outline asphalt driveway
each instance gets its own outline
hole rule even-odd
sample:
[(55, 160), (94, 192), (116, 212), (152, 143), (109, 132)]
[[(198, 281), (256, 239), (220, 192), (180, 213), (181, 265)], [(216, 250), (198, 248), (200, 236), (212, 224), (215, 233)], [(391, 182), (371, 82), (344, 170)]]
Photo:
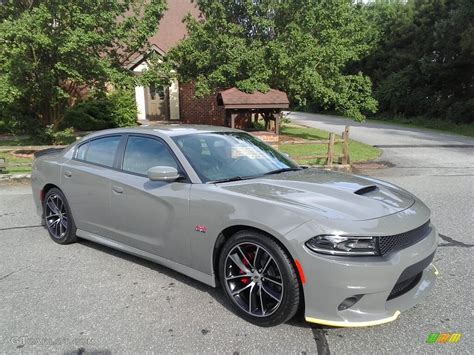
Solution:
[[(473, 349), (473, 297), (472, 278), (474, 175), (474, 140), (439, 134), (371, 126), (368, 136), (360, 126), (352, 129), (352, 137), (364, 141), (364, 135), (383, 146), (402, 145), (385, 148), (380, 160), (391, 160), (395, 166), (388, 169), (363, 171), (401, 185), (421, 197), (433, 210), (433, 220), (442, 235), (435, 261), (441, 273), (435, 291), (424, 303), (402, 314), (397, 321), (382, 326), (355, 329), (311, 327), (299, 318), (275, 328), (258, 328), (233, 315), (227, 308), (222, 293), (161, 266), (85, 241), (68, 246), (59, 246), (51, 241), (35, 214), (29, 185), (0, 186), (0, 353), (25, 352), (119, 352), (142, 353), (148, 351), (182, 353), (208, 352), (231, 353), (337, 353), (346, 354), (434, 352), (466, 353)], [(430, 332), (462, 332), (459, 344), (426, 344), (425, 339)], [(330, 118), (324, 117), (325, 123), (310, 115), (293, 117), (308, 125), (326, 125), (325, 129), (339, 132), (346, 122), (330, 124)], [(437, 147), (425, 147), (430, 139), (436, 142)], [(451, 147), (460, 144), (464, 147)]]
[[(394, 125), (368, 122), (360, 124), (347, 119), (333, 116), (303, 113), (291, 113), (289, 117), (293, 122), (340, 134), (348, 123), (351, 127), (351, 138), (380, 147), (383, 153), (376, 161), (389, 163), (394, 166), (385, 169), (363, 170), (362, 174), (374, 176), (394, 183), (412, 192), (422, 199), (433, 210), (432, 220), (441, 235), (440, 246), (434, 260), (441, 273), (435, 291), (426, 302), (403, 314), (398, 321), (381, 327), (358, 329), (334, 329), (326, 331), (329, 348), (333, 353), (348, 353), (352, 350), (358, 353), (371, 353), (385, 351), (404, 353), (415, 351), (424, 352), (428, 351), (462, 353), (469, 352), (474, 348), (473, 335), (473, 296), (474, 198), (474, 139), (466, 137), (413, 128), (402, 127)], [(464, 334), (461, 342), (456, 345), (425, 345), (424, 338), (430, 332), (458, 332)]]

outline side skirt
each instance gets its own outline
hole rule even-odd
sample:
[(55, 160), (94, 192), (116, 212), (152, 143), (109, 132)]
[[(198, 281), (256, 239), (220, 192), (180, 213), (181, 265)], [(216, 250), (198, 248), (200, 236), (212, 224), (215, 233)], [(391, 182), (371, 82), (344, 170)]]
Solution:
[(209, 275), (173, 261), (127, 245), (109, 239), (83, 230), (77, 229), (76, 233), (78, 237), (115, 249), (138, 257), (146, 259), (169, 268), (208, 285), (212, 287), (216, 287), (215, 279), (213, 275)]

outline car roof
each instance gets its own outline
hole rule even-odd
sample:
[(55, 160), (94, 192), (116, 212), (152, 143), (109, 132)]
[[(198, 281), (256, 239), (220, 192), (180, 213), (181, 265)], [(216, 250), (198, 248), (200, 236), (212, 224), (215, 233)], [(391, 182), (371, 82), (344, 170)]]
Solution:
[(107, 134), (107, 135), (117, 133), (143, 133), (160, 135), (161, 134), (171, 137), (184, 135), (204, 133), (223, 132), (243, 132), (239, 130), (221, 126), (204, 125), (170, 124), (154, 124), (150, 125), (143, 125), (135, 127), (131, 127), (110, 129), (95, 132), (87, 136), (87, 138), (96, 137)]

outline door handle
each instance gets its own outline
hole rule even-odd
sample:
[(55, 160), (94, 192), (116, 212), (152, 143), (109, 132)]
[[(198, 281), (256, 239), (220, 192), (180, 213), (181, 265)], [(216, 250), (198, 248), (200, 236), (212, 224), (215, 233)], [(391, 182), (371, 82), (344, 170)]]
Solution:
[(72, 173), (69, 171), (65, 171), (64, 174), (65, 177), (68, 178), (72, 177)]
[(114, 184), (113, 188), (112, 188), (115, 193), (119, 194), (123, 193), (123, 188), (118, 186), (115, 186)]

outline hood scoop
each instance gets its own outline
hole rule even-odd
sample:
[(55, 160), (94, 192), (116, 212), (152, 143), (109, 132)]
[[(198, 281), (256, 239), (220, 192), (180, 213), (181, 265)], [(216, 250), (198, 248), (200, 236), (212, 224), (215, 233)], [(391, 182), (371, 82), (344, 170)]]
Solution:
[(366, 186), (355, 191), (353, 192), (356, 194), (362, 196), (368, 194), (372, 193), (370, 192), (374, 192), (378, 191), (378, 187), (374, 185), (369, 185), (371, 186)]

